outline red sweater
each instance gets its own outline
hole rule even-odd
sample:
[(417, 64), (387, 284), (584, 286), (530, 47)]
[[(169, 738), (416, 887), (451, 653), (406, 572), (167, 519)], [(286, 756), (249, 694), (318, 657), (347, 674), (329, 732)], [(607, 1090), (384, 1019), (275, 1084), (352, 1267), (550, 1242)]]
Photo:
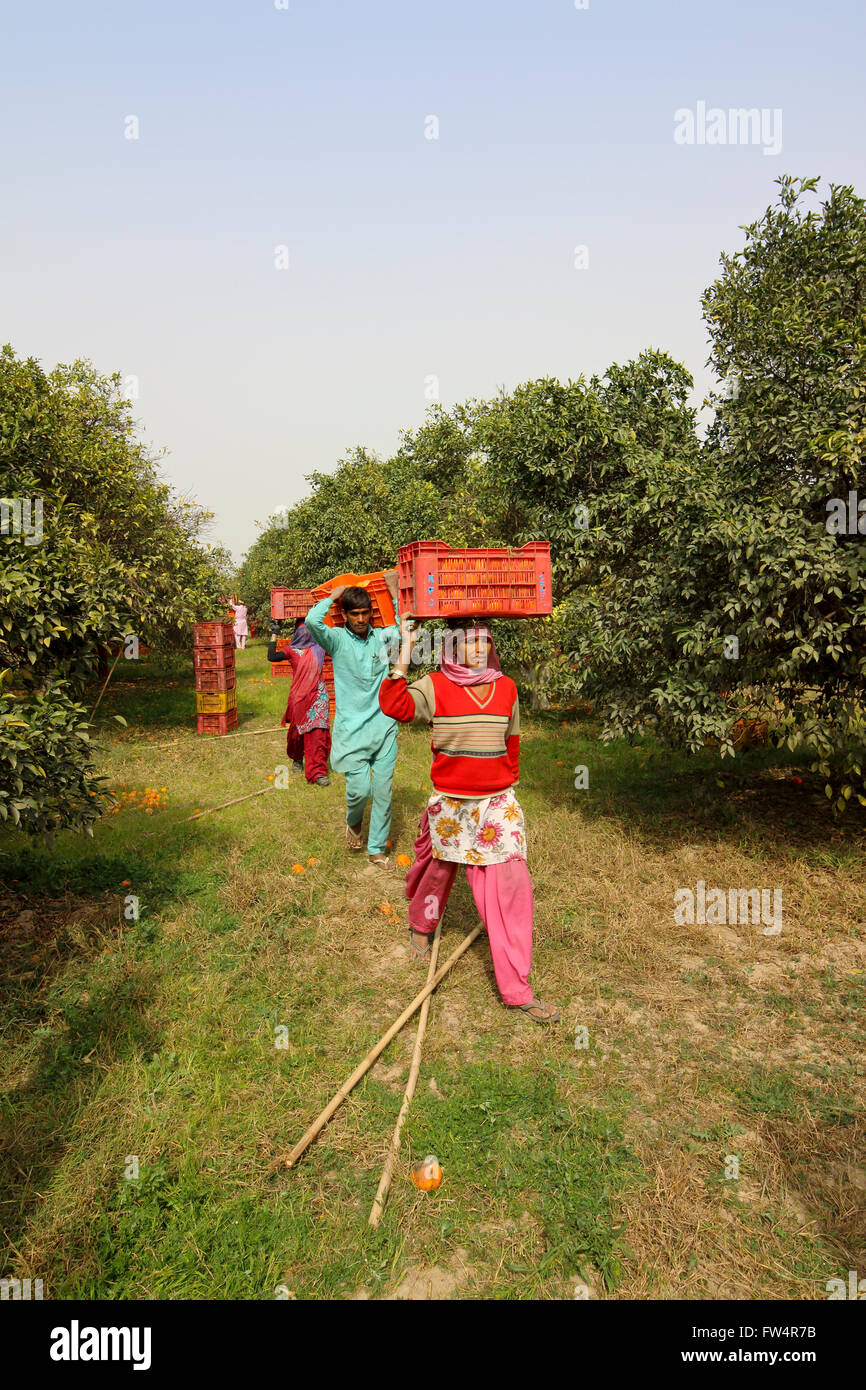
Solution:
[(479, 798), (501, 791), (517, 783), (519, 775), (519, 700), (514, 682), (507, 675), (490, 684), (486, 700), (480, 701), (470, 686), (459, 686), (438, 671), (407, 686), (405, 678), (385, 679), (379, 689), (379, 703), (384, 713), (401, 722), (424, 722), (433, 724), (432, 751), (434, 755), (431, 776), (435, 790), (457, 797)]

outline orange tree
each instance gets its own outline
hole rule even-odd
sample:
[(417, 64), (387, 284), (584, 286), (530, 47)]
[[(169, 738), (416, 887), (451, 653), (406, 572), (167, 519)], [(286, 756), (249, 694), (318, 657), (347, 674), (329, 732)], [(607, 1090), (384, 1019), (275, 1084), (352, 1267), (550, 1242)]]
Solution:
[(665, 355), (653, 351), (588, 383), (537, 382), (518, 389), (486, 423), (489, 453), (503, 482), (526, 509), (527, 526), (550, 536), (559, 597), (571, 594), (572, 630), (566, 642), (580, 688), (605, 718), (605, 737), (630, 736), (650, 728), (666, 741), (697, 750), (711, 736), (730, 754), (732, 712), (771, 713), (776, 737), (808, 750), (838, 811), (855, 794), (863, 803), (866, 723), (866, 506), (861, 496), (866, 382), (866, 206), (848, 187), (833, 187), (824, 202), (805, 208), (818, 181), (782, 178), (777, 203), (747, 229), (744, 250), (722, 258), (722, 274), (702, 300), (713, 347), (710, 362), (727, 385), (715, 398), (715, 421), (701, 446), (686, 401), (692, 379)]
[(0, 821), (31, 831), (48, 831), (66, 826), (88, 829), (101, 810), (100, 781), (96, 776), (83, 696), (106, 642), (132, 634), (141, 642), (164, 641), (166, 633), (186, 631), (192, 620), (218, 611), (222, 557), (198, 541), (208, 514), (176, 496), (159, 475), (157, 465), (135, 440), (129, 404), (119, 397), (119, 377), (105, 378), (83, 361), (45, 373), (35, 359), (20, 360), (8, 344), (0, 353), (0, 498), (4, 499), (0, 555)]

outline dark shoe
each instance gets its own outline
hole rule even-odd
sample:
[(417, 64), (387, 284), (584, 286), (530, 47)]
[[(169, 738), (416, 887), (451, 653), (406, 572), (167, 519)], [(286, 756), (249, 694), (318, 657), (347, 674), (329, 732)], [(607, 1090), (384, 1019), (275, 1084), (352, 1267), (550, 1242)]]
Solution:
[(303, 760), (293, 760), (292, 765), (292, 770), (296, 772), (304, 772), (304, 764)]
[(325, 775), (318, 777), (314, 782), (314, 785), (325, 787), (330, 786), (330, 779)]

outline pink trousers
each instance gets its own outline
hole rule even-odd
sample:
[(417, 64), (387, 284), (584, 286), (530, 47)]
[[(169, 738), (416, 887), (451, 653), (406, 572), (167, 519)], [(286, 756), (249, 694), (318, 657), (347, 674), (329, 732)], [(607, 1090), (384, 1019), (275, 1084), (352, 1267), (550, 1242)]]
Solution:
[[(487, 931), (497, 985), (504, 1004), (515, 1005), (527, 1003), (534, 997), (527, 981), (531, 967), (534, 899), (526, 859), (515, 858), (502, 864), (482, 866), (466, 865), (467, 878), (478, 910)], [(427, 934), (433, 933), (444, 911), (458, 868), (458, 863), (433, 858), (427, 813), (425, 809), (414, 846), (416, 858), (406, 878), (406, 896), (409, 900), (409, 923), (415, 931)]]

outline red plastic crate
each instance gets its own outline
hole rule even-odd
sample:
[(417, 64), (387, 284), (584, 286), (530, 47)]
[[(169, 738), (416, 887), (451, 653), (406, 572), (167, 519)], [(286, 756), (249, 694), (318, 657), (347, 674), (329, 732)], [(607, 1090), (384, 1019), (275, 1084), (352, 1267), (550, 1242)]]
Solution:
[(508, 617), (544, 616), (552, 613), (551, 567), (549, 542), (531, 542), (519, 548), (456, 549), (441, 541), (421, 541), (401, 547), (399, 552), (398, 575), (401, 613), (418, 618), (482, 615)]
[(271, 615), (274, 620), (283, 620), (304, 617), (315, 602), (314, 592), (310, 589), (297, 589), (282, 587), (271, 587)]
[(203, 733), (224, 734), (233, 729), (237, 729), (238, 719), (237, 709), (222, 713), (207, 713), (197, 714), (197, 733)]
[[(380, 572), (372, 575), (357, 576), (353, 574), (341, 575), (316, 588), (313, 592), (315, 601), (319, 601), (327, 596), (333, 588), (344, 584), (348, 587), (362, 586), (370, 595), (374, 627), (392, 626), (396, 624), (396, 617), (391, 596)], [(335, 600), (323, 621), (329, 627), (345, 627), (345, 619), (339, 600)]]
[[(291, 664), (288, 660), (280, 662), (272, 662), (270, 667), (272, 676), (276, 678), (286, 678), (291, 679), (293, 673)], [(290, 647), (291, 638), (278, 638), (276, 644), (276, 651), (285, 651)]]
[[(322, 670), (322, 678), (328, 691), (329, 703), (329, 717), (333, 718), (336, 712), (335, 693), (332, 658), (326, 654)], [(282, 662), (278, 663), (271, 663), (271, 673), (276, 677), (286, 677), (291, 679), (293, 673), (290, 662)], [(277, 643), (277, 650), (285, 650), (289, 644), (289, 639), (279, 639)]]
[(220, 668), (235, 669), (235, 648), (233, 643), (227, 643), (218, 646), (198, 647), (193, 650), (195, 670)]
[(219, 646), (234, 642), (233, 623), (228, 621), (215, 621), (194, 624), (194, 647), (208, 647)]
[(229, 667), (202, 668), (195, 670), (195, 690), (199, 692), (204, 691), (222, 691), (236, 688), (236, 671), (233, 666)]

